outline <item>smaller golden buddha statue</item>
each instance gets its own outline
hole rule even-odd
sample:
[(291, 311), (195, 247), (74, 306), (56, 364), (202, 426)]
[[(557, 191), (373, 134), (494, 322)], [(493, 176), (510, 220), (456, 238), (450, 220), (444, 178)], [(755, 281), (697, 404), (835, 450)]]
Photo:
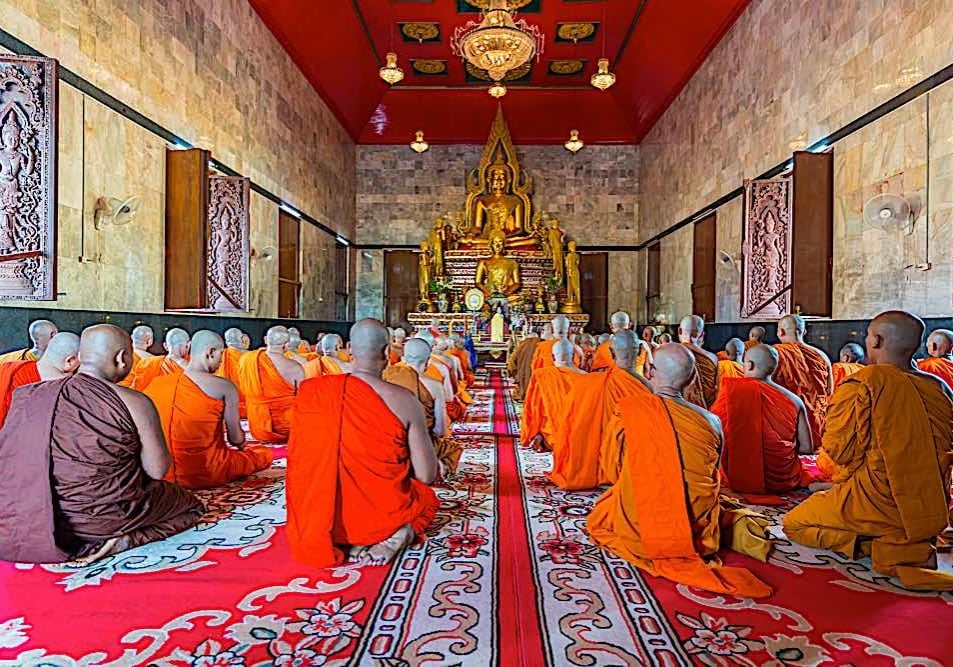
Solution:
[(511, 297), (518, 291), (521, 285), (519, 269), (519, 265), (515, 260), (504, 256), (506, 241), (505, 235), (500, 230), (493, 230), (489, 239), (489, 243), (492, 254), (490, 258), (481, 259), (477, 266), (475, 279), (476, 285), (489, 297), (498, 296)]
[(559, 227), (559, 221), (555, 217), (550, 220), (546, 236), (549, 253), (552, 258), (553, 266), (553, 273), (554, 277), (559, 284), (562, 284), (564, 276), (564, 260), (563, 245), (565, 238), (565, 234)]
[(429, 298), (430, 292), (431, 271), (432, 257), (428, 241), (422, 241), (420, 245), (420, 252), (418, 260), (418, 289), (419, 303), (421, 312), (432, 312), (433, 306)]
[(580, 281), (579, 258), (577, 251), (577, 245), (575, 241), (568, 242), (568, 251), (565, 258), (566, 299), (561, 308), (560, 312), (568, 314), (574, 314), (581, 313), (581, 296)]

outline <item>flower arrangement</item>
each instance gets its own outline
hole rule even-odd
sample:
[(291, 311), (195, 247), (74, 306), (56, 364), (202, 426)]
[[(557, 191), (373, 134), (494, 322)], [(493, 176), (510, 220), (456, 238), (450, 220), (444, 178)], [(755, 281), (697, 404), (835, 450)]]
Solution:
[(448, 277), (439, 277), (437, 278), (432, 278), (429, 283), (428, 287), (431, 293), (435, 293), (441, 295), (446, 294), (453, 289), (453, 281)]

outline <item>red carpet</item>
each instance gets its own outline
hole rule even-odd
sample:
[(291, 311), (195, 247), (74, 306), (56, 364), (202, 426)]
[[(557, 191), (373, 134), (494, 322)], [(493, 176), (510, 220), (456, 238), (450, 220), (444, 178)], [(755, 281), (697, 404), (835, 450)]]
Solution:
[[(391, 567), (315, 570), (290, 561), (285, 540), (284, 450), (271, 470), (213, 493), (201, 493), (209, 509), (202, 525), (175, 538), (114, 556), (86, 569), (0, 564), (0, 662), (15, 665), (164, 665), (214, 667), (269, 665), (665, 665), (938, 665), (953, 656), (953, 594), (910, 594), (860, 563), (789, 544), (775, 525), (776, 553), (768, 565), (730, 554), (727, 562), (749, 566), (778, 591), (771, 599), (757, 601), (710, 594), (648, 576), (590, 545), (584, 532), (585, 518), (598, 493), (563, 493), (545, 479), (551, 457), (516, 447), (517, 412), (501, 377), (495, 375), (473, 388), (476, 401), (454, 432), (467, 446), (457, 475), (438, 491), (442, 507), (427, 544), (405, 551)], [(784, 507), (763, 510), (777, 523)]]

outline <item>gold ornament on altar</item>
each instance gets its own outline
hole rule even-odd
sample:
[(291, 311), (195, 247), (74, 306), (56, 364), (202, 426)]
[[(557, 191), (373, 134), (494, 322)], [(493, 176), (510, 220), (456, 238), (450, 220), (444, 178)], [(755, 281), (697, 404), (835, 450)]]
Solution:
[(553, 275), (556, 281), (557, 285), (561, 285), (563, 281), (563, 273), (564, 267), (563, 256), (563, 246), (565, 238), (565, 234), (559, 227), (559, 223), (556, 218), (552, 218), (549, 224), (549, 228), (546, 233), (549, 253), (552, 258), (553, 264)]
[(432, 258), (428, 241), (422, 241), (420, 245), (420, 253), (418, 261), (418, 282), (419, 304), (421, 312), (432, 312), (433, 305), (429, 298), (430, 294), (431, 266)]
[(545, 40), (538, 26), (528, 24), (525, 19), (515, 20), (515, 11), (506, 0), (488, 0), (487, 8), (483, 9), (480, 22), (471, 21), (455, 30), (451, 43), (454, 54), (482, 70), (486, 70), (494, 81), (502, 81), (508, 72), (525, 64), (533, 58), (541, 55)]
[(576, 250), (577, 245), (575, 241), (568, 242), (568, 251), (565, 258), (566, 298), (560, 310), (561, 313), (570, 314), (577, 314), (582, 312), (581, 307), (580, 275), (579, 264), (579, 256)]

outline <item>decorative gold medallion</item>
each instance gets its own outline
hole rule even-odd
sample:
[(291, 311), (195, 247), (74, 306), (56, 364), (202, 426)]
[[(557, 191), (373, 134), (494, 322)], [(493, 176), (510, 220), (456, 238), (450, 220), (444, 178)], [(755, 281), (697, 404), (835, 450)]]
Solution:
[[(518, 80), (528, 75), (532, 68), (532, 62), (527, 62), (519, 67), (511, 70), (507, 73), (503, 80), (506, 81), (513, 81)], [(487, 71), (475, 66), (472, 63), (468, 62), (465, 64), (467, 73), (475, 79), (486, 81), (491, 81), (492, 79)]]
[(479, 311), (482, 309), (485, 302), (485, 295), (481, 289), (474, 287), (467, 291), (464, 296), (465, 305), (468, 311), (475, 312)]
[(594, 37), (596, 30), (596, 24), (588, 22), (579, 22), (577, 23), (563, 23), (557, 24), (557, 41), (569, 41), (576, 42), (589, 40)]
[(445, 60), (431, 59), (415, 59), (411, 61), (414, 71), (419, 74), (428, 76), (435, 75), (442, 75), (447, 73), (447, 63)]
[[(466, 4), (480, 10), (488, 9), (490, 4), (490, 0), (465, 0)], [(511, 10), (518, 10), (532, 3), (534, 0), (509, 0), (508, 7)]]
[(581, 73), (585, 66), (585, 61), (578, 59), (569, 59), (567, 60), (551, 60), (549, 66), (549, 72), (554, 75), (563, 76), (575, 75)]
[(407, 39), (422, 43), (424, 42), (439, 41), (440, 36), (439, 25), (434, 23), (411, 22), (413, 23), (401, 23), (399, 24), (402, 35)]

